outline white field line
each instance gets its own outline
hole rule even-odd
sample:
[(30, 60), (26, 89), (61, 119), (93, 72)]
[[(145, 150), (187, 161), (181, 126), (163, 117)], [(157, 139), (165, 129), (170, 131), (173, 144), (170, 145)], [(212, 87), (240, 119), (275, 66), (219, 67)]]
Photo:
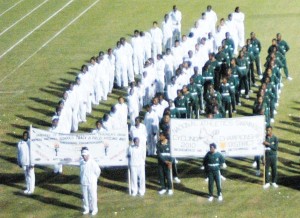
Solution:
[(96, 4), (101, 0), (97, 0), (82, 12), (75, 18), (59, 31), (54, 35), (46, 42), (32, 54), (15, 68), (14, 70), (9, 73), (0, 80), (0, 84), (6, 79), (13, 74), (22, 66), (30, 59), (42, 49), (46, 46), (58, 36), (66, 29), (76, 21), (89, 10)]
[(22, 42), (34, 32), (50, 20), (65, 8), (75, 0), (71, 0), (60, 9), (53, 14), (45, 20), (31, 31), (27, 34), (11, 47), (0, 56), (0, 59), (13, 49)]
[(47, 2), (50, 0), (45, 0), (45, 1), (36, 7), (28, 13), (21, 18), (15, 22), (10, 26), (8, 27), (0, 33), (0, 37), (2, 35), (10, 29), (16, 25), (21, 21), (31, 14)]
[(14, 8), (16, 6), (23, 1), (25, 0), (20, 0), (20, 1), (16, 3), (12, 6), (0, 14), (0, 17), (10, 10)]

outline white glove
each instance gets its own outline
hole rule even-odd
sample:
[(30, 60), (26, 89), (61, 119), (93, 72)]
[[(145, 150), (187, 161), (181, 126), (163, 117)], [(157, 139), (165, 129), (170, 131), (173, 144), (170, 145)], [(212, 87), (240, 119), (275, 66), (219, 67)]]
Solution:
[(269, 147), (265, 148), (265, 150), (272, 150), (270, 149), (272, 148)]
[(203, 166), (201, 166), (200, 169), (203, 170), (206, 168)]
[(224, 169), (228, 168), (227, 167), (226, 163), (223, 163), (222, 168)]

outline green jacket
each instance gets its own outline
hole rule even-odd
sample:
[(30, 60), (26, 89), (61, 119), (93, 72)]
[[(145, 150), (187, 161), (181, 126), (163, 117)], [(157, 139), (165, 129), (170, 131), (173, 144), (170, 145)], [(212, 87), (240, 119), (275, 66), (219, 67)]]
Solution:
[(205, 170), (209, 171), (220, 170), (220, 166), (224, 163), (225, 163), (225, 160), (223, 156), (220, 152), (216, 152), (212, 153), (210, 151), (205, 155), (204, 159), (203, 164), (205, 168)]
[(275, 156), (277, 155), (278, 145), (278, 138), (276, 136), (272, 135), (272, 137), (270, 137), (266, 136), (266, 141), (270, 143), (270, 146), (266, 146), (266, 148), (270, 148), (270, 150), (266, 150), (266, 154), (267, 158), (269, 156)]

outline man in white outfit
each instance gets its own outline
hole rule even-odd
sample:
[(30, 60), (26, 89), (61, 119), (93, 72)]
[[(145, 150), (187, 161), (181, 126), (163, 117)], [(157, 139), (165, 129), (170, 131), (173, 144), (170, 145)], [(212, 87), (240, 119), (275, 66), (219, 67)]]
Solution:
[(19, 142), (17, 146), (18, 150), (17, 161), (18, 164), (24, 171), (26, 183), (26, 189), (24, 192), (24, 194), (30, 195), (34, 193), (35, 185), (35, 181), (34, 164), (33, 166), (30, 162), (30, 146), (29, 135), (28, 131), (24, 131), (23, 134), (23, 139)]
[(109, 82), (109, 89), (108, 93), (111, 94), (112, 92), (113, 87), (114, 83), (115, 73), (115, 61), (116, 63), (115, 56), (114, 57), (113, 52), (111, 48), (109, 48), (106, 55), (104, 55), (104, 60), (107, 60), (108, 66)]
[(214, 36), (215, 32), (215, 29), (218, 18), (217, 20), (217, 14), (212, 10), (212, 6), (210, 5), (208, 5), (207, 8), (206, 13), (205, 11), (206, 17), (207, 21), (208, 19), (210, 31), (208, 32), (211, 32)]
[(163, 47), (165, 52), (167, 48), (171, 48), (172, 46), (172, 42), (173, 28), (171, 19), (169, 18), (169, 14), (165, 14), (164, 19), (161, 26), (163, 34)]
[(242, 48), (244, 46), (245, 42), (245, 34), (244, 21), (245, 17), (244, 13), (240, 12), (240, 11), (239, 7), (236, 7), (234, 12), (232, 14), (232, 18), (233, 20), (236, 24), (238, 39), (238, 45), (237, 43), (236, 47), (238, 46)]
[(159, 129), (159, 118), (157, 114), (153, 111), (151, 106), (150, 105), (146, 105), (146, 112), (144, 120), (145, 127), (146, 125), (147, 135), (148, 153), (148, 155), (155, 155), (156, 153), (156, 149), (157, 137)]
[(144, 41), (140, 36), (140, 34), (138, 30), (134, 30), (134, 35), (131, 40), (131, 44), (133, 49), (133, 61), (134, 71), (135, 75), (141, 75), (142, 73), (144, 62)]
[(154, 21), (153, 24), (153, 26), (150, 31), (151, 36), (152, 40), (152, 58), (156, 60), (157, 54), (162, 54), (162, 50), (163, 34), (162, 30), (158, 27), (158, 25), (157, 21)]
[(145, 191), (145, 169), (146, 151), (146, 147), (144, 146), (140, 146), (140, 142), (139, 138), (135, 137), (133, 140), (133, 145), (129, 146), (129, 150), (128, 154), (129, 158), (129, 164), (131, 176), (131, 195), (133, 196), (137, 196), (135, 195), (139, 194), (144, 197)]
[(128, 78), (127, 82), (125, 79), (125, 77), (123, 82), (124, 87), (128, 88), (128, 81), (129, 83), (133, 81), (134, 81), (133, 63), (133, 49), (131, 45), (127, 42), (126, 41), (124, 37), (122, 37), (120, 38), (121, 48), (125, 49), (124, 50), (124, 54), (127, 58), (127, 62), (125, 66), (125, 72), (127, 72)]
[(173, 45), (175, 44), (175, 40), (180, 40), (181, 36), (181, 27), (182, 13), (178, 10), (176, 4), (175, 6), (174, 4), (173, 9), (169, 14), (170, 17), (172, 21), (173, 27), (173, 38), (172, 36), (173, 41)]
[(99, 165), (90, 157), (88, 148), (87, 147), (83, 147), (81, 151), (82, 158), (80, 161), (80, 179), (83, 196), (83, 206), (84, 210), (83, 214), (87, 214), (91, 211), (91, 215), (96, 215), (98, 213), (97, 200), (97, 182), (101, 172)]

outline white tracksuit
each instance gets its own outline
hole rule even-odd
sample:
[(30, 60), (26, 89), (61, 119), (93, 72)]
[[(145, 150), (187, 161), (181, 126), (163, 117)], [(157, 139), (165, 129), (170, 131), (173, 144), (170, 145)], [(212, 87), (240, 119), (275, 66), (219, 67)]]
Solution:
[(116, 77), (117, 86), (121, 87), (123, 82), (123, 86), (128, 86), (128, 77), (126, 69), (128, 68), (126, 66), (127, 62), (127, 58), (125, 53), (125, 49), (122, 47), (118, 47), (114, 49), (114, 53), (113, 51), (116, 61), (116, 73), (115, 77)]
[(162, 49), (163, 35), (162, 31), (159, 27), (153, 28), (155, 27), (151, 28), (150, 32), (152, 39), (152, 57), (155, 61), (157, 57), (157, 54), (162, 54)]
[(157, 114), (152, 110), (150, 111), (152, 112), (148, 112), (145, 114), (144, 123), (146, 127), (147, 133), (148, 152), (149, 155), (155, 155), (156, 153), (156, 149), (157, 137), (159, 129), (159, 118)]
[(156, 69), (156, 73), (157, 73), (156, 77), (157, 81), (157, 86), (156, 88), (157, 92), (164, 92), (165, 84), (165, 72), (164, 74), (165, 66), (165, 61), (163, 59), (159, 59), (161, 60), (157, 61), (155, 65)]
[[(145, 193), (145, 169), (146, 151), (146, 147), (141, 145), (137, 146), (133, 144), (134, 145), (129, 146), (129, 163), (131, 175), (131, 187), (132, 195), (136, 195), (138, 193), (142, 195), (146, 194)], [(138, 182), (139, 180), (139, 184), (138, 186)]]
[(144, 42), (142, 38), (138, 36), (137, 37), (133, 37), (131, 40), (132, 47), (133, 49), (133, 61), (134, 71), (135, 75), (141, 75), (143, 70), (145, 53)]
[(168, 19), (167, 22), (163, 21), (161, 27), (162, 27), (163, 37), (163, 45), (165, 51), (167, 48), (171, 48), (172, 46), (172, 42), (173, 28), (171, 19)]
[[(63, 169), (62, 164), (55, 164), (53, 170), (54, 173), (62, 173), (63, 171)], [(49, 130), (50, 132), (59, 133), (59, 129), (56, 127), (51, 127)]]
[(138, 115), (139, 117), (139, 98), (138, 93), (134, 92), (133, 94), (128, 96), (127, 98), (128, 106), (128, 112), (130, 119), (130, 121), (131, 125), (135, 125), (135, 119)]
[(235, 21), (237, 30), (238, 40), (238, 45), (235, 46), (243, 47), (245, 43), (245, 32), (244, 21), (245, 17), (244, 13), (240, 12), (233, 12), (232, 15), (232, 20)]
[(104, 57), (104, 60), (107, 60), (108, 66), (109, 82), (109, 89), (108, 93), (112, 93), (113, 85), (114, 85), (115, 71), (115, 57), (112, 53), (111, 55), (106, 54)]
[(139, 144), (140, 146), (144, 146), (146, 149), (147, 139), (147, 131), (145, 125), (142, 123), (140, 123), (139, 126), (133, 125), (130, 127), (130, 131), (129, 133), (132, 140), (137, 137), (137, 139), (138, 137), (140, 141)]
[(83, 207), (85, 211), (88, 210), (96, 211), (98, 210), (97, 203), (97, 182), (101, 172), (99, 165), (90, 157), (89, 157), (88, 161), (83, 161), (85, 160), (81, 159), (80, 164), (80, 177), (81, 187), (83, 195)]
[(35, 186), (35, 175), (33, 165), (30, 164), (30, 148), (29, 150), (30, 145), (28, 144), (31, 142), (22, 140), (18, 143), (17, 148), (18, 146), (18, 153), (17, 157), (18, 165), (21, 166), (24, 171), (26, 184), (26, 190), (32, 193), (34, 192)]

